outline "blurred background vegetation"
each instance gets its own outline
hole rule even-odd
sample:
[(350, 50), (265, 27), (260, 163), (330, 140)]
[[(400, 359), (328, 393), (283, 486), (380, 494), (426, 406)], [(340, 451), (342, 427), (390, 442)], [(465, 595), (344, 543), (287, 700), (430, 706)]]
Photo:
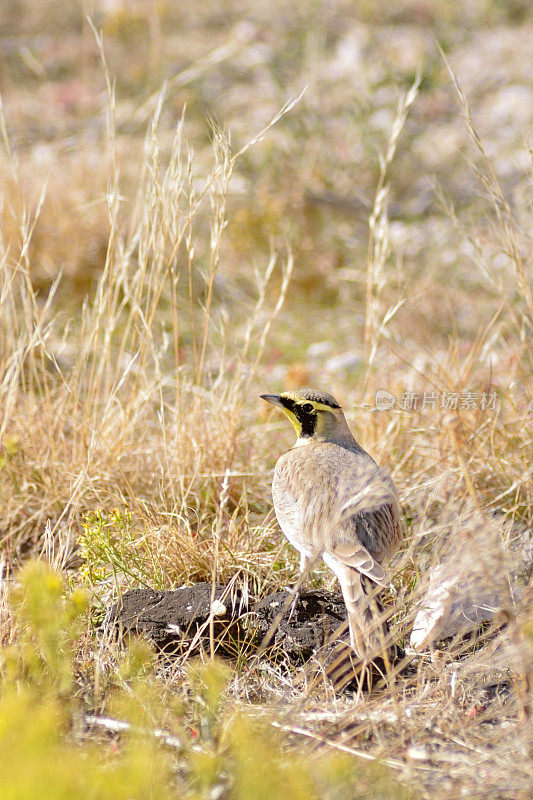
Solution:
[[(2, 176), (4, 242), (16, 241), (18, 227), (12, 216), (24, 198), (27, 209), (34, 207), (46, 182), (46, 199), (31, 240), (32, 272), (44, 289), (62, 269), (64, 287), (82, 297), (103, 268), (109, 231), (106, 195), (114, 153), (108, 137), (108, 98), (99, 48), (86, 14), (103, 34), (109, 72), (115, 88), (116, 155), (121, 170), (121, 214), (126, 223), (140, 168), (146, 129), (165, 83), (165, 100), (160, 122), (162, 163), (168, 159), (176, 124), (185, 110), (186, 133), (200, 171), (211, 154), (211, 119), (229, 132), (234, 152), (266, 125), (286, 101), (308, 88), (298, 106), (237, 164), (230, 191), (222, 284), (230, 278), (245, 289), (253, 267), (272, 250), (292, 244), (296, 265), (291, 294), (283, 312), (288, 320), (311, 302), (318, 329), (332, 324), (325, 310), (340, 298), (349, 306), (348, 321), (336, 319), (336, 347), (356, 346), (361, 300), (364, 295), (368, 219), (379, 175), (379, 157), (386, 149), (400, 94), (421, 74), (419, 97), (406, 123), (390, 175), (389, 208), (393, 282), (401, 285), (414, 277), (422, 304), (409, 297), (402, 332), (420, 341), (450, 332), (450, 306), (461, 335), (470, 336), (496, 310), (505, 271), (502, 253), (484, 253), (492, 267), (489, 280), (476, 263), (476, 244), (490, 244), (490, 219), (476, 173), (467, 164), (479, 159), (459, 116), (457, 98), (436, 43), (446, 52), (473, 108), (474, 120), (508, 199), (523, 206), (531, 167), (527, 138), (532, 122), (532, 78), (528, 57), (531, 4), (517, 0), (415, 1), (392, 5), (386, 2), (200, 3), (193, 9), (173, 2), (59, 2), (36, 3), (12, 2), (3, 12), (1, 88), (7, 129), (21, 185), (13, 185), (12, 171), (4, 161)], [(487, 302), (483, 321), (468, 308), (474, 292)], [(302, 331), (290, 345), (303, 358), (308, 344)], [(452, 232), (450, 205), (459, 214), (459, 229)]]
[[(219, 662), (160, 664), (142, 642), (120, 649), (97, 628), (104, 610), (127, 587), (171, 588), (200, 580), (240, 579), (253, 596), (295, 581), (297, 560), (272, 521), (269, 485), (272, 465), (291, 440), (289, 430), (260, 406), (259, 392), (309, 384), (330, 389), (341, 401), (358, 438), (380, 463), (388, 463), (401, 496), (407, 535), (388, 602), (396, 604), (397, 639), (404, 643), (430, 568), (451, 543), (509, 583), (516, 578), (523, 590), (532, 573), (531, 326), (533, 63), (533, 8), (529, 0), (381, 0), (172, 2), (168, 0), (13, 0), (3, 6), (0, 24), (0, 485), (2, 693), (0, 779), (12, 798), (32, 797), (45, 781), (51, 797), (280, 797), (410, 797), (413, 784), (422, 796), (526, 798), (531, 784), (531, 608), (506, 607), (509, 630), (421, 660), (416, 678), (360, 705), (327, 693), (309, 709), (303, 688), (266, 663), (252, 677)], [(129, 734), (96, 733), (84, 719), (88, 711), (127, 721)], [(437, 392), (436, 405), (400, 408), (404, 393)], [(443, 393), (476, 395), (476, 403), (442, 407)], [(376, 411), (375, 391), (385, 389), (398, 400), (389, 411)], [(481, 690), (505, 682), (507, 694), (482, 695)], [(164, 744), (152, 734), (160, 727), (177, 740)], [(327, 571), (317, 570), (315, 583), (329, 585)]]

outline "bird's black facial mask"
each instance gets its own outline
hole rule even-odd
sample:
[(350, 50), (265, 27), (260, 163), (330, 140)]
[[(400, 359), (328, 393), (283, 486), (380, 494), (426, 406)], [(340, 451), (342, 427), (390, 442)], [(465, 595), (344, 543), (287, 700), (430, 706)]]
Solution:
[(289, 413), (289, 418), (294, 417), (294, 421), (291, 419), (299, 437), (304, 438), (312, 437), (315, 432), (317, 424), (317, 412), (311, 402), (298, 403), (287, 397), (281, 396), (280, 400), (283, 406)]

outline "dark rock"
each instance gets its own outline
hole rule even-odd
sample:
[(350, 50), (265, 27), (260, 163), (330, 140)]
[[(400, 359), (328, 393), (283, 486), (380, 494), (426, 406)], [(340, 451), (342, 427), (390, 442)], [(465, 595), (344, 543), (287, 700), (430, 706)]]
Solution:
[[(292, 614), (290, 608), (285, 612), (272, 637), (271, 644), (283, 656), (293, 663), (304, 663), (317, 653), (332, 636), (347, 618), (347, 613), (341, 594), (320, 590), (302, 591)], [(254, 606), (249, 623), (259, 646), (268, 632), (290, 595), (289, 591), (279, 591), (265, 597)]]
[[(211, 583), (200, 583), (193, 586), (180, 588), (173, 591), (159, 591), (146, 588), (129, 590), (111, 607), (106, 617), (106, 624), (118, 627), (124, 631), (143, 634), (150, 638), (158, 649), (173, 652), (178, 652), (187, 649), (197, 650), (200, 643), (209, 640), (212, 587)], [(236, 641), (242, 637), (241, 618), (247, 611), (240, 588), (232, 591), (216, 585), (213, 604), (213, 627), (219, 653), (231, 655), (235, 652)]]
[[(171, 591), (159, 591), (146, 588), (129, 590), (108, 612), (105, 623), (126, 631), (146, 635), (160, 649), (177, 652), (193, 646), (196, 650), (200, 643), (208, 640), (212, 587), (208, 582)], [(302, 591), (292, 613), (290, 607), (286, 610), (271, 639), (272, 649), (294, 664), (302, 664), (318, 652), (347, 618), (346, 611), (341, 594), (320, 590)], [(253, 648), (260, 646), (290, 595), (288, 591), (274, 592), (256, 603), (250, 611), (239, 589), (230, 592), (222, 586), (215, 586), (213, 624), (220, 653), (234, 654), (236, 642), (246, 641)]]

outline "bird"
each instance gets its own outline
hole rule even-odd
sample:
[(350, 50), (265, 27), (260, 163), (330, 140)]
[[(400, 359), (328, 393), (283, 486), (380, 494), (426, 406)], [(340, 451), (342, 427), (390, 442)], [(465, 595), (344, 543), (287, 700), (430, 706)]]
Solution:
[(370, 662), (375, 655), (387, 652), (388, 626), (382, 615), (378, 594), (391, 583), (383, 564), (398, 550), (402, 536), (398, 496), (390, 474), (379, 466), (355, 439), (338, 402), (329, 392), (310, 388), (301, 388), (281, 393), (259, 395), (263, 400), (281, 409), (291, 422), (297, 434), (296, 444), (278, 458), (274, 471), (272, 492), (275, 514), (283, 534), (300, 553), (300, 571), (305, 570), (320, 557), (337, 577), (347, 610), (351, 646), (357, 657)]

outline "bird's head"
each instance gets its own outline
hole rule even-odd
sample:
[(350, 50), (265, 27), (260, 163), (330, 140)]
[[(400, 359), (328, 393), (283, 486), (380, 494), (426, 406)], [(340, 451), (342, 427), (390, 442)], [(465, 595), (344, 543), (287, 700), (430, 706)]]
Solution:
[(297, 444), (306, 444), (311, 441), (344, 441), (352, 438), (343, 412), (339, 404), (331, 394), (325, 391), (306, 388), (302, 388), (277, 394), (263, 394), (261, 398), (279, 407), (289, 419), (297, 434)]

